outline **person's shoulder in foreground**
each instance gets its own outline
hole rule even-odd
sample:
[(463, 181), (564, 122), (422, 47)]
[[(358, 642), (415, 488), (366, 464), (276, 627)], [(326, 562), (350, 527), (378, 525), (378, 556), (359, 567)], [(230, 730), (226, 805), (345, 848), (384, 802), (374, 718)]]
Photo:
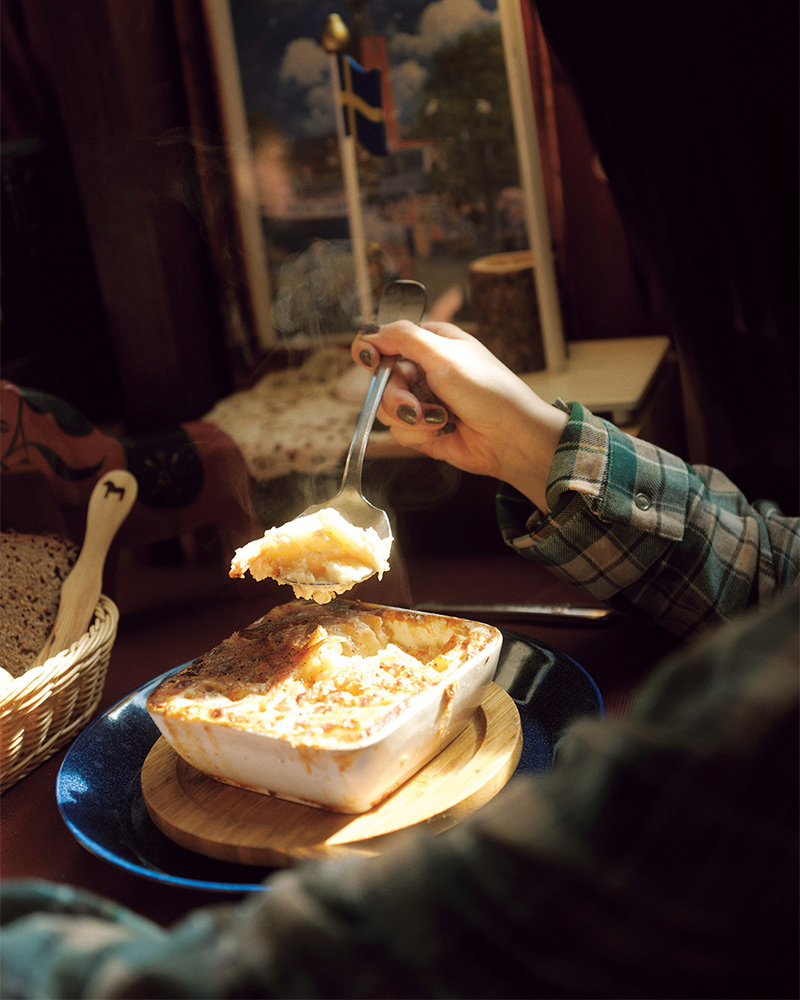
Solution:
[(239, 905), (202, 909), (167, 932), (113, 905), (65, 887), (23, 883), (4, 886), (1, 941), (4, 997), (382, 997), (797, 996), (798, 874), (798, 590), (793, 588), (675, 653), (646, 683), (629, 720), (580, 720), (571, 727), (548, 774), (518, 779), (472, 819), (437, 837), (418, 837), (383, 857), (312, 865), (271, 878), (268, 890)]

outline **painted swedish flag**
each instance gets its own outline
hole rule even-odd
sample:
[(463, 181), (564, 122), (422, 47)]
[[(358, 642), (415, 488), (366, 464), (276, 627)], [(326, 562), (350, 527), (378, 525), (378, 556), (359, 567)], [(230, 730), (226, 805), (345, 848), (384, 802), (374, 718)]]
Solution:
[(339, 55), (338, 59), (340, 76), (340, 94), (346, 135), (355, 134), (358, 141), (367, 151), (377, 156), (387, 155), (386, 139), (381, 94), (381, 70), (377, 68), (369, 71), (363, 68), (348, 55)]

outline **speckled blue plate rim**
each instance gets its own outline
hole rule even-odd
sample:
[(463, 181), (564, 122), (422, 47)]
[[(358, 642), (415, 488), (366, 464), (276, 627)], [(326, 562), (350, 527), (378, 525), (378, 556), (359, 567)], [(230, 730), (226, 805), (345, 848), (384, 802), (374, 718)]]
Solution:
[[(141, 792), (140, 773), (146, 756), (159, 735), (144, 706), (148, 693), (162, 681), (188, 664), (182, 664), (146, 682), (99, 716), (78, 736), (67, 751), (56, 780), (56, 799), (62, 818), (75, 839), (91, 853), (113, 865), (150, 880), (172, 886), (227, 893), (259, 892), (267, 888), (263, 882), (273, 869), (250, 867), (203, 857), (173, 843), (157, 829), (147, 815)], [(515, 631), (501, 629), (504, 639), (496, 680), (511, 694), (519, 708), (523, 731), (523, 750), (516, 773), (546, 770), (554, 758), (559, 738), (571, 720), (584, 715), (603, 716), (603, 698), (594, 680), (574, 659), (546, 643)], [(180, 869), (195, 865), (206, 870), (215, 868), (219, 877), (180, 873)], [(168, 854), (167, 864), (153, 856), (162, 850)]]

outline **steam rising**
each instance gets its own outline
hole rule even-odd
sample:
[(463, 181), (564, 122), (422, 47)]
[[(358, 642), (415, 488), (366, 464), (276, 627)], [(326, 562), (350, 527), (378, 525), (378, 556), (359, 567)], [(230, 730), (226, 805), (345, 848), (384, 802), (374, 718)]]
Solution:
[(345, 240), (323, 241), (314, 242), (307, 250), (289, 256), (280, 268), (278, 286), (273, 308), (273, 319), (276, 329), (285, 337), (301, 333), (313, 339), (329, 334), (355, 330), (359, 320), (359, 303), (356, 289), (355, 272), (350, 242)]

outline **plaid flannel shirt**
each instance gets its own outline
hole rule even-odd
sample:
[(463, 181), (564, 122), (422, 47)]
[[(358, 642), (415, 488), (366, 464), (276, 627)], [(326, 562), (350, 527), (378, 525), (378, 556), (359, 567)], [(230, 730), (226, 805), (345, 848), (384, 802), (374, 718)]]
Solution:
[(692, 466), (661, 449), (629, 435), (575, 403), (567, 405), (560, 400), (555, 404), (570, 415), (547, 479), (547, 514), (536, 509), (527, 498), (504, 484), (497, 493), (498, 516), (503, 539), (518, 552), (550, 568), (556, 574), (620, 610), (641, 612), (676, 634), (687, 634), (713, 623), (723, 622), (745, 607), (763, 602), (778, 590), (796, 581), (800, 570), (800, 518), (785, 516), (769, 501), (749, 502), (724, 474), (706, 466)]

